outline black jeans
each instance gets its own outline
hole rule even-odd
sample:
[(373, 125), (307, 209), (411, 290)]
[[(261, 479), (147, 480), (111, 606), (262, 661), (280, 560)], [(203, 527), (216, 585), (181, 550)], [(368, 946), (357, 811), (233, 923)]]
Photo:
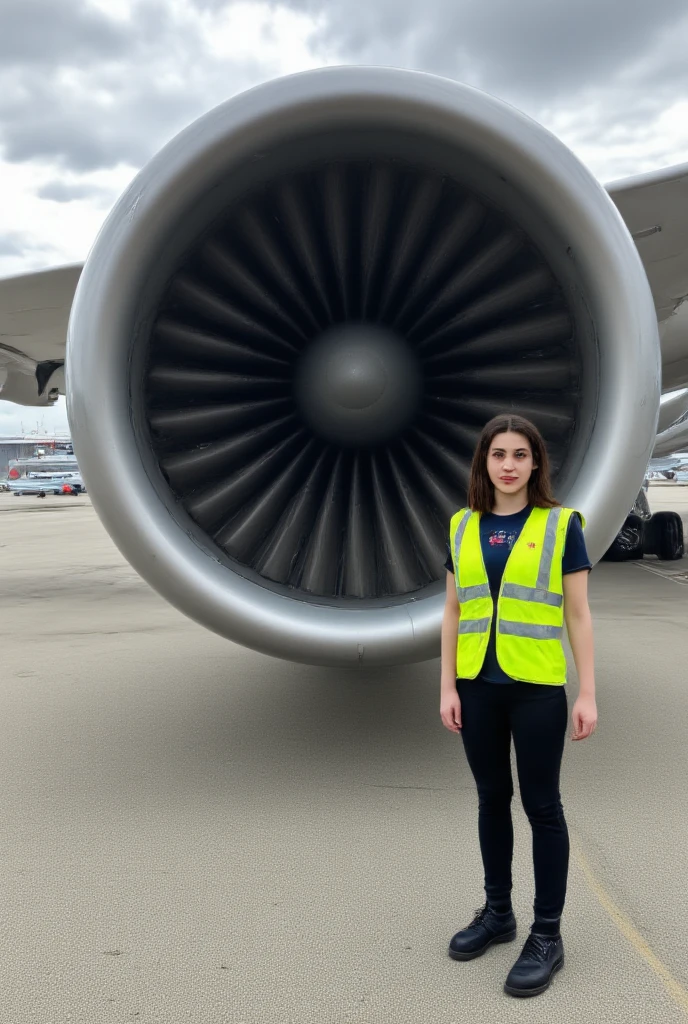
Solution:
[(559, 792), (560, 769), (567, 726), (568, 710), (564, 687), (524, 683), (498, 684), (480, 680), (458, 680), (456, 684), (462, 707), (462, 737), (468, 762), (477, 785), (479, 800), (479, 838), (485, 874), (486, 899), (497, 909), (510, 907), (512, 882), (513, 829), (511, 815), (513, 788), (510, 757), (511, 735), (514, 740), (521, 800), (531, 825), (535, 883), (535, 923), (550, 923), (554, 932), (565, 903), (569, 857), (569, 838)]

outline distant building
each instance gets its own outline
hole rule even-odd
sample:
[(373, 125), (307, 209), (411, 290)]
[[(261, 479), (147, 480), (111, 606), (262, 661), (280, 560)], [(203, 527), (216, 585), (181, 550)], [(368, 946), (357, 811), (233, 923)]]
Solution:
[(68, 454), (73, 452), (71, 438), (67, 435), (28, 434), (28, 435), (0, 436), (0, 480), (7, 479), (10, 460), (44, 456), (53, 456), (58, 453)]

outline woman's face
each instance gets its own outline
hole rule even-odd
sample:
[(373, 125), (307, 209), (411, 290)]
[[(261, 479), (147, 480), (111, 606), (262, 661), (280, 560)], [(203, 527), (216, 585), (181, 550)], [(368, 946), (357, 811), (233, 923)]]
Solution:
[(524, 435), (513, 432), (504, 432), (495, 436), (489, 448), (487, 456), (487, 469), (489, 477), (496, 490), (506, 495), (518, 494), (522, 489), (525, 493), (533, 469), (537, 468), (533, 463), (533, 457), (529, 442)]

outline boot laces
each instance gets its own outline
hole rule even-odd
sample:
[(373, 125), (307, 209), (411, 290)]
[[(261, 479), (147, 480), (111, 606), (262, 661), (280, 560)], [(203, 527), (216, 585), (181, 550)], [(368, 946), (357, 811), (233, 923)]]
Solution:
[(482, 923), (487, 914), (490, 906), (486, 903), (483, 907), (475, 911), (475, 915), (471, 923), (471, 927), (478, 924)]
[(530, 961), (541, 962), (547, 959), (552, 944), (558, 941), (554, 938), (531, 933), (526, 941), (519, 959), (522, 961)]

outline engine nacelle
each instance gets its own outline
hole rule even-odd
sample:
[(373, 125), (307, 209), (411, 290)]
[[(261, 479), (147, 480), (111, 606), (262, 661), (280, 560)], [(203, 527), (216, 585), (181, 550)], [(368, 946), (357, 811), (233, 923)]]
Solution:
[(535, 420), (549, 443), (557, 496), (585, 513), (589, 551), (596, 561), (610, 544), (640, 488), (653, 446), (659, 405), (660, 354), (653, 300), (634, 244), (607, 193), (569, 151), (541, 126), (493, 98), (446, 80), (414, 72), (356, 67), (308, 72), (253, 89), (208, 113), (175, 138), (139, 174), (107, 219), (81, 276), (70, 320), (67, 355), (68, 412), (76, 451), (92, 501), (119, 548), (145, 579), (184, 613), (229, 639), (278, 657), (320, 664), (392, 663), (436, 657), (444, 597), (444, 547), (450, 515), (464, 503), (471, 455), (481, 427), (493, 414), (511, 409)]

